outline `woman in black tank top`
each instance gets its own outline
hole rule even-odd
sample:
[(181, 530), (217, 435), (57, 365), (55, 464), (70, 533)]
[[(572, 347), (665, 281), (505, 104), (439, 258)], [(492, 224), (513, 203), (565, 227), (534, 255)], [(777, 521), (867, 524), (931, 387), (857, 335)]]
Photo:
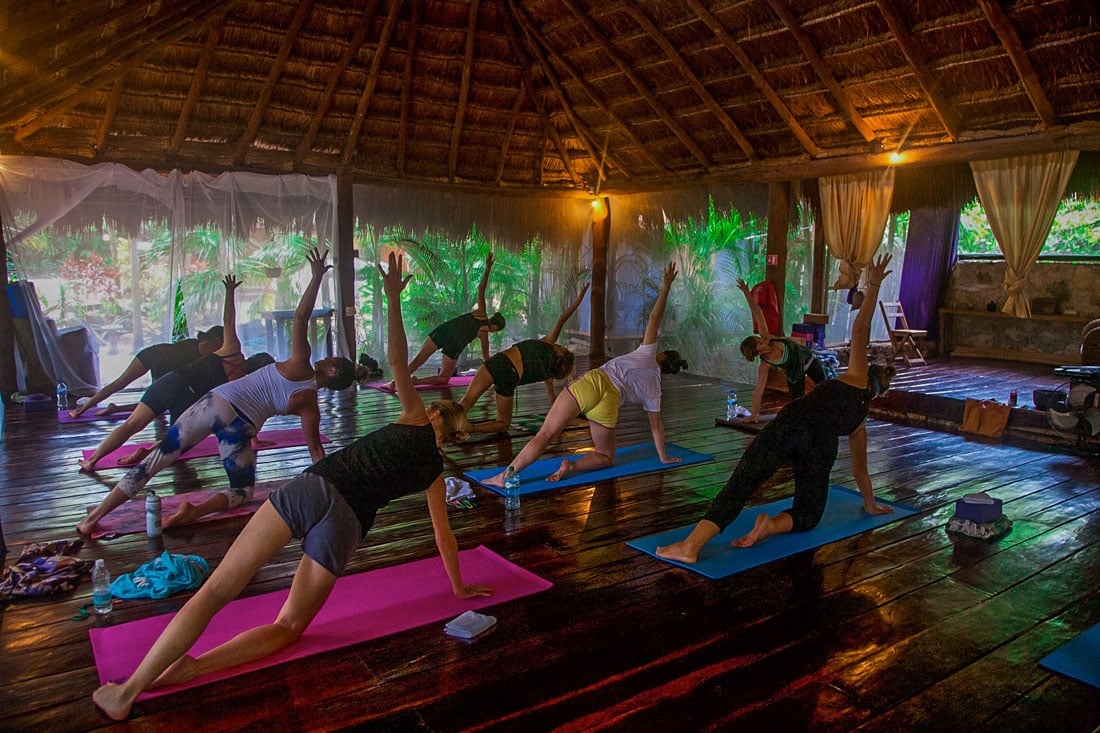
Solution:
[(540, 339), (520, 342), (496, 354), (478, 369), (460, 403), (468, 414), (480, 397), (492, 386), (496, 387), (496, 420), (471, 424), (470, 433), (495, 433), (507, 431), (511, 423), (514, 400), (514, 391), (517, 386), (544, 381), (550, 405), (557, 397), (553, 381), (566, 379), (573, 371), (575, 358), (572, 352), (556, 343), (565, 324), (579, 306), (590, 285), (585, 283), (577, 297), (560, 315), (549, 333)]
[[(340, 543), (354, 551), (365, 519), (372, 518), (379, 496), (370, 496), (358, 507), (355, 492), (325, 490), (332, 485), (325, 481), (317, 493), (325, 493), (333, 511), (352, 518), (343, 524), (325, 525), (322, 520), (304, 530), (302, 545), (305, 553), (295, 574), (287, 600), (274, 623), (251, 629), (194, 659), (186, 654), (217, 611), (234, 598), (266, 561), (282, 549), (299, 528), (290, 526), (270, 498), (247, 524), (210, 577), (178, 613), (131, 676), (121, 684), (107, 683), (96, 690), (92, 699), (103, 712), (115, 721), (125, 719), (139, 693), (155, 685), (169, 685), (270, 654), (297, 640), (322, 607), (343, 568), (326, 567), (310, 554), (310, 547)], [(392, 427), (438, 444), (451, 439), (463, 423), (461, 410), (453, 402), (451, 410), (426, 409), (414, 387), (406, 364), (407, 348), (399, 297), (408, 280), (402, 277), (402, 258), (390, 253), (388, 271), (381, 271), (388, 304), (388, 353), (403, 411)], [(419, 466), (390, 466), (374, 472), (376, 482), (395, 477), (397, 485), (417, 490), (427, 483), (426, 494), (437, 545), (456, 597), (467, 598), (492, 594), (490, 586), (463, 583), (460, 573), (457, 544), (449, 525), (441, 461), (436, 448), (435, 467), (426, 472)], [(272, 496), (289, 489), (304, 477), (296, 477)], [(298, 504), (307, 504), (316, 497), (302, 495)], [(355, 465), (334, 460), (328, 467)], [(342, 484), (339, 469), (331, 475)], [(321, 519), (333, 512), (320, 511)], [(342, 451), (324, 460), (336, 459)]]
[(703, 518), (685, 539), (655, 550), (660, 557), (689, 564), (695, 564), (702, 547), (736, 518), (747, 499), (783, 465), (793, 465), (795, 493), (792, 509), (772, 516), (759, 514), (752, 531), (732, 543), (736, 547), (748, 547), (775, 534), (812, 529), (820, 519), (825, 507), (830, 473), (837, 455), (839, 435), (848, 435), (853, 473), (864, 502), (864, 511), (870, 514), (892, 513), (892, 508), (876, 502), (867, 465), (867, 436), (865, 422), (870, 400), (886, 391), (894, 374), (893, 366), (868, 366), (867, 353), (871, 323), (881, 283), (888, 274), (889, 254), (878, 258), (868, 267), (866, 296), (853, 324), (849, 368), (841, 376), (826, 381), (804, 397), (792, 401), (753, 440), (724, 487), (714, 499)]

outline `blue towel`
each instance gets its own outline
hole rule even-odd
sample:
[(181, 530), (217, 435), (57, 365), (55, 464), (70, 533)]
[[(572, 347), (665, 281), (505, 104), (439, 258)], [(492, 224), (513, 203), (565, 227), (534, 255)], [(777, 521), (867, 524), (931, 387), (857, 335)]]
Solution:
[(209, 566), (204, 558), (194, 555), (172, 555), (165, 551), (160, 556), (136, 569), (133, 573), (121, 575), (111, 583), (111, 594), (117, 598), (148, 598), (161, 599), (181, 591), (197, 588), (210, 574)]

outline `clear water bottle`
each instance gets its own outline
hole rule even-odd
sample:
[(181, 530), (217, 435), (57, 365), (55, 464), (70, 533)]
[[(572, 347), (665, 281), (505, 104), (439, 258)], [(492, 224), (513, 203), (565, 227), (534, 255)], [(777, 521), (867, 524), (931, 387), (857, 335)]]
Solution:
[(519, 493), (520, 489), (520, 480), (517, 473), (513, 467), (509, 466), (505, 474), (504, 485), (505, 507), (506, 511), (514, 511), (519, 510), (521, 506), (521, 502)]
[(93, 571), (93, 602), (95, 613), (99, 615), (111, 614), (113, 601), (110, 585), (111, 585), (110, 574), (103, 559), (96, 559)]
[(146, 528), (148, 537), (160, 537), (162, 532), (161, 511), (161, 499), (155, 492), (150, 490), (147, 495), (145, 506), (146, 512)]
[(68, 398), (68, 394), (69, 394), (67, 385), (63, 379), (57, 382), (56, 389), (57, 405), (58, 409), (67, 409), (69, 405)]
[(727, 421), (731, 421), (737, 418), (738, 397), (735, 390), (730, 390), (727, 395), (726, 407), (727, 405), (726, 419)]

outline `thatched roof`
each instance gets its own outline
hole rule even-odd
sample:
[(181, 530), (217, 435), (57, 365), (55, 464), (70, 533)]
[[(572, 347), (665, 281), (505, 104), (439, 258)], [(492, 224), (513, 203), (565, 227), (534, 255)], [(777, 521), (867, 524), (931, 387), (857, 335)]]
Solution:
[(1065, 147), (1100, 149), (1100, 13), (1094, 0), (834, 0), (343, 0), (54, 0), (3, 3), (0, 48), (0, 152), (118, 161), (141, 167), (327, 174), (343, 171), (360, 181), (427, 182), (510, 189), (645, 190), (710, 179), (734, 181), (793, 179), (883, 164), (887, 153), (899, 149), (926, 162), (948, 162)]

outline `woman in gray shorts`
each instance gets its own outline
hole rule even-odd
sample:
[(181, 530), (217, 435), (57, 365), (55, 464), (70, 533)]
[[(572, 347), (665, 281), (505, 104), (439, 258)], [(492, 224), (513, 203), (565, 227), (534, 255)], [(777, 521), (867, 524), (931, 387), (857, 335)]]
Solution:
[[(388, 305), (388, 354), (403, 412), (395, 422), (365, 436), (320, 461), (278, 489), (246, 525), (210, 578), (173, 618), (132, 675), (122, 684), (107, 683), (96, 690), (92, 701), (113, 720), (126, 719), (137, 696), (149, 687), (181, 683), (197, 676), (267, 656), (297, 640), (318, 613), (379, 508), (398, 496), (425, 490), (436, 543), (456, 597), (467, 598), (492, 594), (490, 586), (463, 583), (459, 567), (457, 543), (449, 524), (439, 445), (462, 438), (466, 421), (461, 407), (450, 401), (435, 402), (426, 409), (414, 387), (407, 365), (407, 343), (401, 315), (400, 294), (409, 280), (402, 277), (402, 258), (390, 253), (388, 270), (381, 269)], [(303, 554), (287, 599), (274, 622), (249, 630), (196, 658), (187, 654), (215, 613), (236, 597), (266, 562), (293, 538), (302, 538)]]

